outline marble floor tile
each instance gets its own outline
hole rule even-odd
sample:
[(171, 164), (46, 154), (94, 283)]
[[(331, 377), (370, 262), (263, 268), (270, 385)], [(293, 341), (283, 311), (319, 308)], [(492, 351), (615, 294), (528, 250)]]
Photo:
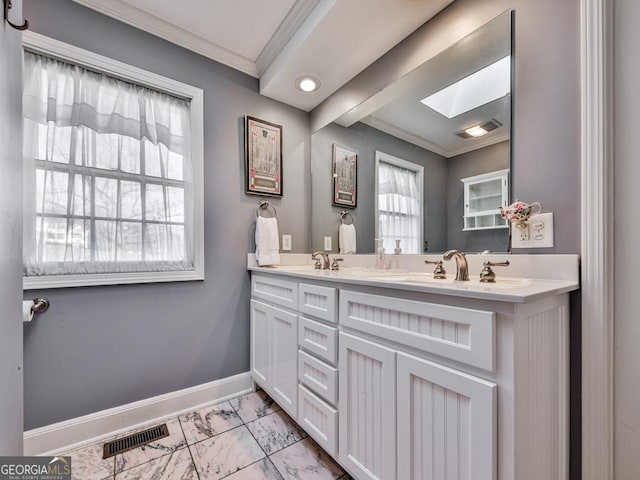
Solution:
[(71, 457), (72, 476), (72, 480), (102, 480), (107, 478), (111, 479), (114, 474), (115, 461), (114, 458), (103, 459), (103, 446), (106, 442), (114, 439), (116, 437), (107, 439), (103, 442), (76, 449), (62, 455)]
[(236, 411), (244, 422), (247, 423), (274, 412), (280, 410), (280, 407), (262, 390), (257, 391), (247, 395), (233, 399), (230, 402), (232, 406)]
[(228, 402), (223, 403), (208, 407), (202, 409), (185, 415), (181, 415), (179, 418), (186, 440), (189, 445), (232, 429), (243, 423), (238, 415)]
[(268, 458), (265, 458), (227, 477), (223, 480), (283, 480), (280, 474), (273, 464)]
[(269, 457), (270, 458), (285, 480), (335, 480), (343, 476), (345, 472), (319, 447), (309, 438), (296, 443), (276, 453)]
[(247, 428), (244, 425), (194, 444), (189, 447), (192, 453), (200, 480), (217, 480), (234, 473), (266, 456)]
[(262, 417), (246, 424), (247, 427), (258, 442), (267, 455), (274, 453), (308, 436), (284, 411), (278, 411)]
[(153, 460), (149, 462), (130, 469), (115, 476), (116, 480), (198, 480), (198, 478), (192, 458), (188, 448), (185, 447)]
[[(171, 453), (186, 446), (185, 438), (181, 427), (178, 418), (166, 421), (169, 432), (169, 436), (150, 443), (116, 456), (115, 469), (115, 473), (120, 473), (124, 471), (135, 467)], [(143, 430), (158, 424), (156, 423), (122, 435), (120, 437)]]

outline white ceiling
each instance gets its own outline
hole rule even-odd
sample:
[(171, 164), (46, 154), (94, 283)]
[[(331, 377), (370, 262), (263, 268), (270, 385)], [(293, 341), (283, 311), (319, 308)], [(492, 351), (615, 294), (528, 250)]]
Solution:
[(254, 63), (262, 50), (294, 4), (295, 0), (242, 1), (234, 0), (183, 0), (179, 2), (150, 0), (122, 0), (126, 4), (204, 39), (208, 42)]
[[(244, 72), (259, 78), (261, 94), (307, 111), (311, 110), (356, 75), (454, 0), (187, 0), (73, 0), (79, 3)], [(321, 79), (321, 89), (315, 93), (307, 94), (297, 91), (294, 86), (295, 79), (304, 74), (311, 74)]]

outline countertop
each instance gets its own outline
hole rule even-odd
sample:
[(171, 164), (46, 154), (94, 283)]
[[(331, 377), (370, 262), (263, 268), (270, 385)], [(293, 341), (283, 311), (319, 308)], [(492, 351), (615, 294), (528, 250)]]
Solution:
[(372, 268), (358, 267), (341, 267), (339, 271), (325, 270), (315, 270), (312, 265), (286, 265), (271, 267), (254, 266), (250, 263), (248, 267), (251, 272), (328, 282), (394, 289), (470, 298), (515, 303), (527, 303), (548, 296), (570, 292), (579, 288), (579, 282), (572, 280), (510, 277), (497, 275), (496, 283), (480, 283), (476, 274), (468, 281), (455, 281), (452, 275), (444, 279), (433, 279), (431, 274), (403, 269), (380, 270)]

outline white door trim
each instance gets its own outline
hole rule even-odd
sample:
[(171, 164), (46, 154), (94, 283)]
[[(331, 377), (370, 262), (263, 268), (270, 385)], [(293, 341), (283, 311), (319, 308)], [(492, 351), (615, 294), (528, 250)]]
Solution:
[(582, 480), (614, 479), (613, 452), (614, 405), (613, 400), (613, 325), (614, 321), (613, 248), (613, 108), (612, 88), (613, 68), (613, 16), (613, 0), (581, 0), (581, 104), (582, 108), (581, 131), (581, 180), (582, 268)]

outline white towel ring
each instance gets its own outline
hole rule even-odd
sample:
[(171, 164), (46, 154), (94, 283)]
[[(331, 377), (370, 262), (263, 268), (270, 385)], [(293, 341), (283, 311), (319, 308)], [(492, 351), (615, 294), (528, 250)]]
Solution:
[(342, 224), (345, 224), (345, 217), (349, 216), (348, 217), (351, 219), (351, 223), (353, 226), (354, 222), (353, 218), (351, 214), (351, 213), (346, 210), (342, 210), (340, 213), (341, 221)]
[(268, 201), (261, 201), (260, 200), (259, 205), (256, 209), (256, 217), (262, 216), (260, 214), (261, 211), (267, 211), (270, 206), (273, 210), (273, 214), (272, 218), (276, 218), (277, 216), (277, 212), (275, 207)]

